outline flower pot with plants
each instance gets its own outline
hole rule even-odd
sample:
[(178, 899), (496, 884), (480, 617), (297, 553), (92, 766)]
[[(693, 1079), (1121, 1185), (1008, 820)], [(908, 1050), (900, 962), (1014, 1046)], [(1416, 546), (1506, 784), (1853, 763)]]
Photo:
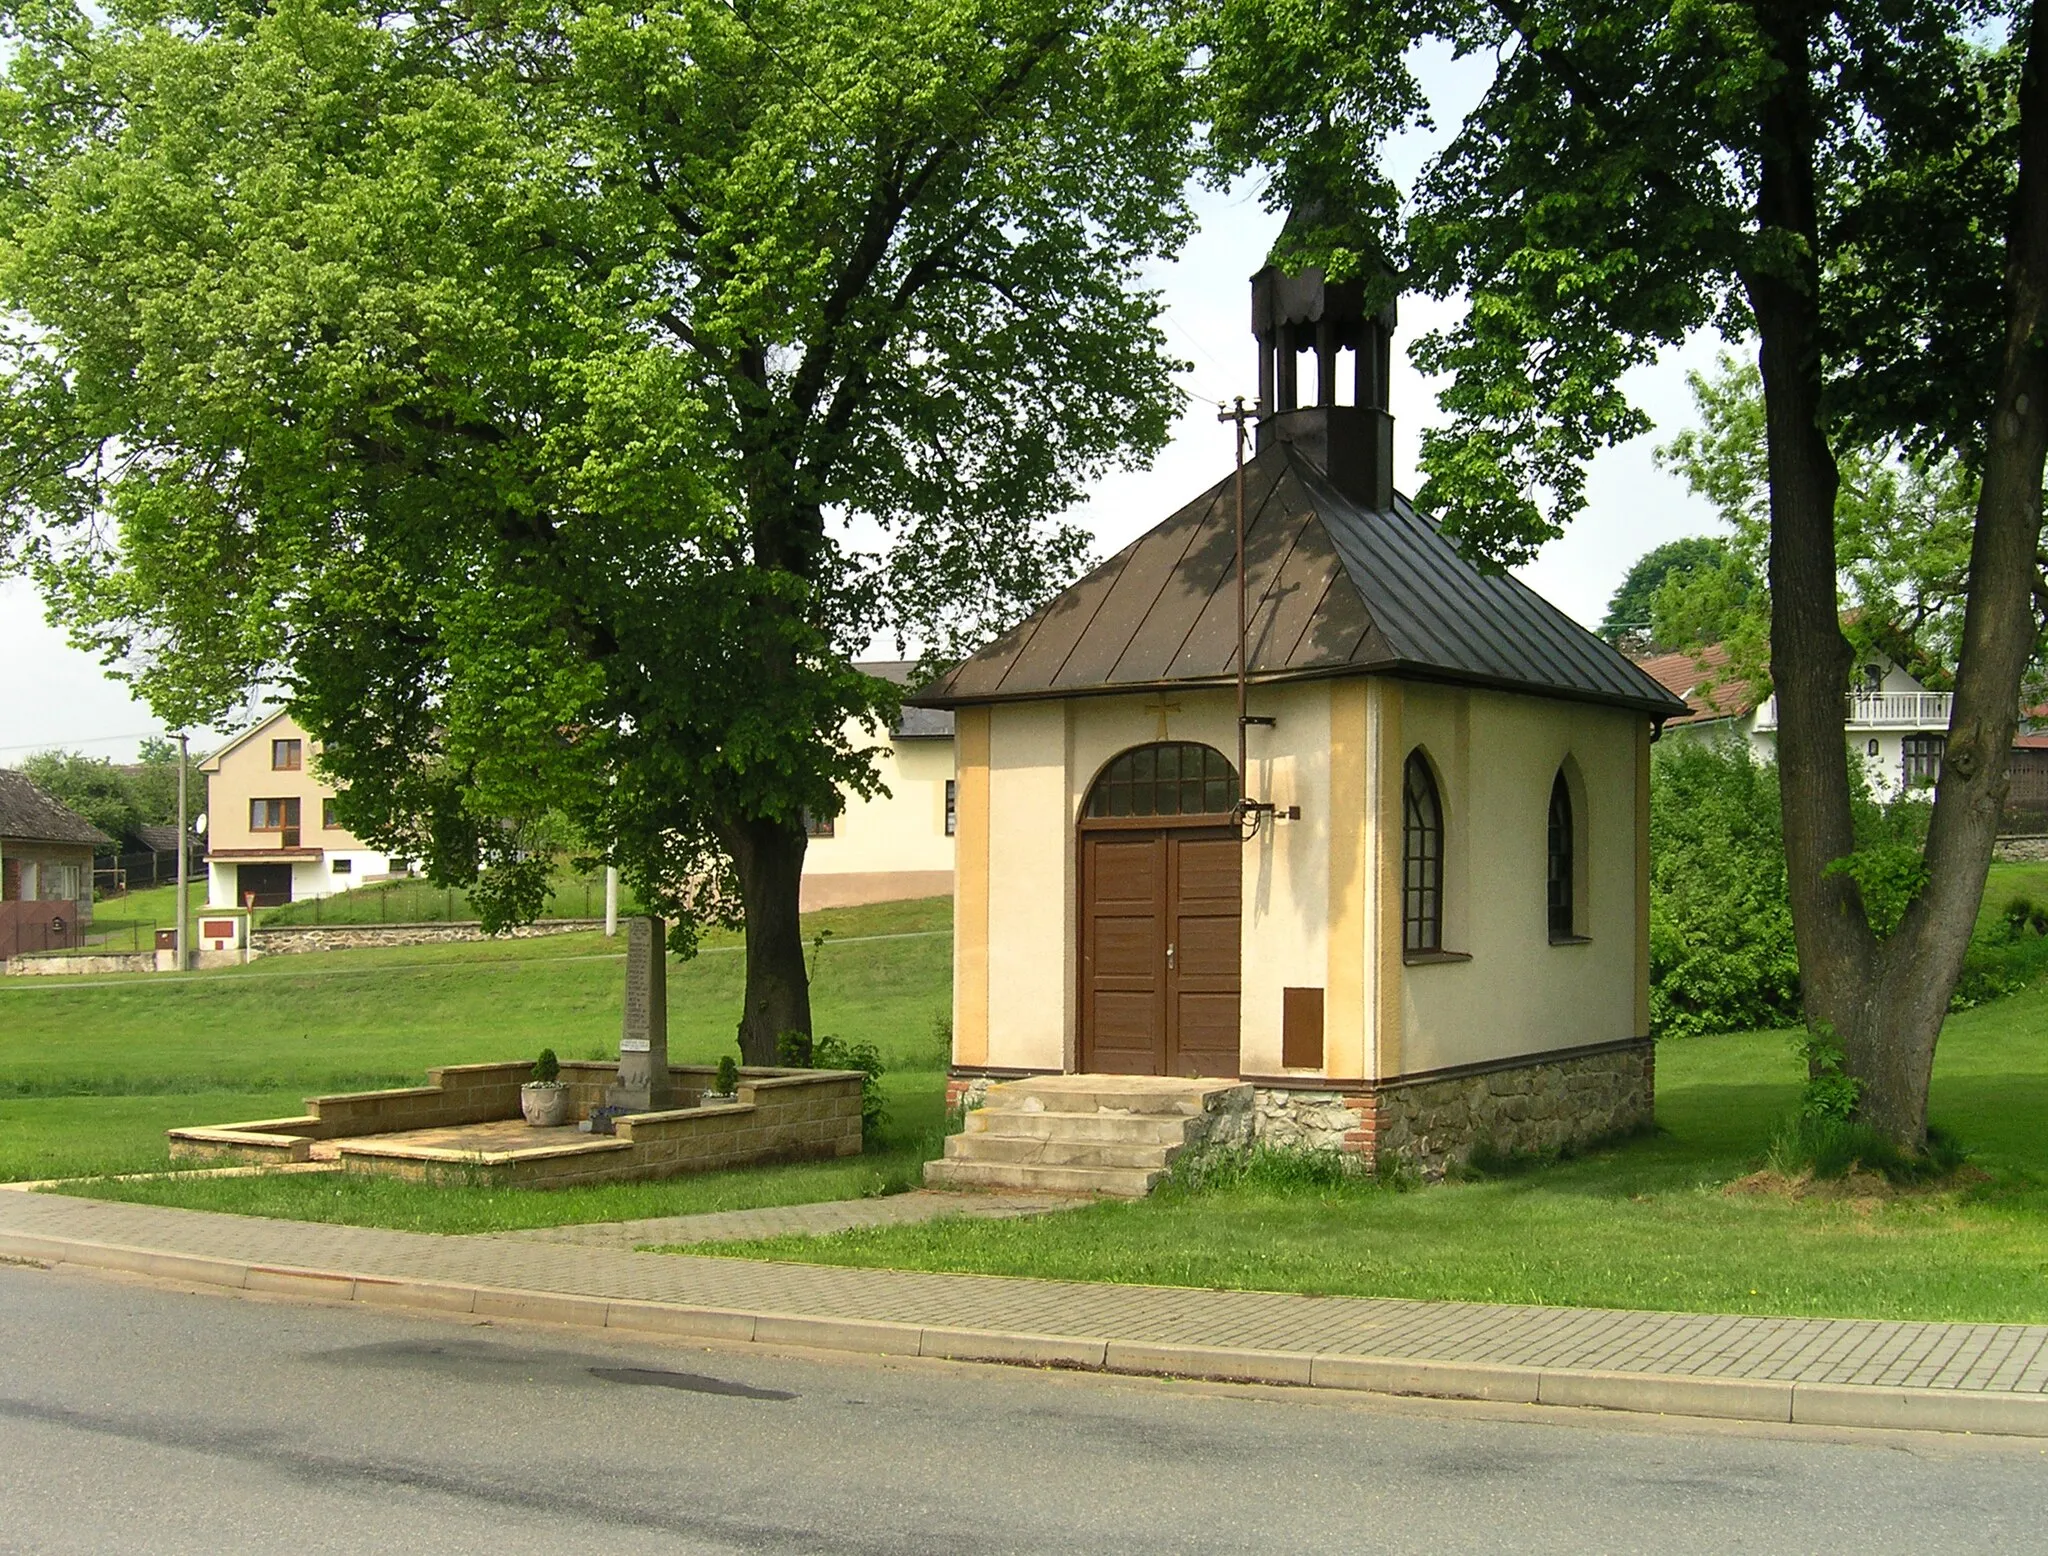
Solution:
[(557, 1056), (551, 1048), (543, 1048), (533, 1068), (532, 1078), (521, 1087), (521, 1106), (523, 1115), (528, 1125), (539, 1128), (559, 1127), (566, 1123), (569, 1104), (568, 1086), (559, 1079), (560, 1066)]
[(721, 1057), (710, 1089), (705, 1092), (701, 1100), (703, 1105), (729, 1104), (736, 1101), (739, 1076), (737, 1064), (731, 1055)]

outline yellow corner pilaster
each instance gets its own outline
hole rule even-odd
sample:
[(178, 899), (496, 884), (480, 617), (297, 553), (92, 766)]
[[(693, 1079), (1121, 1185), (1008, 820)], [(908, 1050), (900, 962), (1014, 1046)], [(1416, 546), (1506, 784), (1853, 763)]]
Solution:
[(990, 824), (989, 809), (990, 709), (981, 707), (957, 710), (955, 728), (956, 772), (954, 1016), (953, 1060), (958, 1065), (977, 1066), (987, 1064), (989, 1037)]

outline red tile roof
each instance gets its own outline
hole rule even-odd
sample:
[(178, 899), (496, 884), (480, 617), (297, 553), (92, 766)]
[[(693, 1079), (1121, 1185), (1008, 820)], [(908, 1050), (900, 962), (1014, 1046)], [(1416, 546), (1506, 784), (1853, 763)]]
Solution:
[(1761, 699), (1746, 678), (1731, 669), (1730, 656), (1723, 645), (1713, 644), (1694, 651), (1668, 653), (1637, 660), (1638, 667), (1687, 704), (1687, 715), (1670, 720), (1673, 725), (1744, 716), (1754, 710)]

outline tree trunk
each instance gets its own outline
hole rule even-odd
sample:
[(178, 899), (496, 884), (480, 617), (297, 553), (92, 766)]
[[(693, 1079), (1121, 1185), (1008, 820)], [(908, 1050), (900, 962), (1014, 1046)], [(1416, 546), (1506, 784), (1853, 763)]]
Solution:
[(2048, 356), (2040, 343), (2048, 299), (2048, 19), (2037, 9), (2031, 21), (2020, 95), (2019, 179), (2008, 226), (2005, 277), (2007, 336), (1986, 436), (1983, 475), (1974, 527), (1963, 639), (1951, 719), (1926, 849), (1927, 886), (1883, 951), (1849, 1069), (1863, 1082), (1858, 1117), (1904, 1147), (1923, 1144), (1932, 1064), (1949, 997), (1962, 968), (2005, 798), (2021, 680), (2037, 637), (2033, 601), (2048, 428)]
[(1772, 670), (1779, 710), (1778, 750), (1788, 881), (1808, 1024), (1841, 1044), (1845, 1072), (1862, 1083), (1856, 1116), (1908, 1151), (1924, 1146), (1931, 1065), (1947, 1005), (1963, 964), (2003, 803), (2020, 683), (2036, 635), (2032, 604), (2048, 426), (2048, 361), (2039, 342), (2048, 293), (2048, 25), (2038, 13), (2032, 21), (2021, 91), (2020, 180), (2009, 230), (2006, 281), (2008, 336), (1987, 440), (1949, 739), (1924, 855), (1926, 884), (1888, 940), (1876, 941), (1854, 882), (1828, 868), (1856, 848), (1849, 799), (1844, 695), (1851, 655), (1839, 629), (1833, 519), (1837, 470), (1820, 423), (1818, 276), (1808, 55), (1803, 13), (1772, 37), (1786, 71), (1764, 112), (1760, 224), (1803, 242), (1806, 257), (1794, 276), (1775, 270), (1746, 278), (1762, 341), (1772, 508)]
[(724, 842), (736, 866), (744, 913), (746, 984), (738, 1041), (745, 1064), (774, 1066), (778, 1061), (778, 1040), (784, 1032), (812, 1034), (812, 1016), (798, 906), (806, 837), (801, 825), (749, 818), (724, 827)]
[(1840, 474), (1821, 420), (1822, 367), (1814, 149), (1817, 131), (1810, 87), (1809, 16), (1801, 11), (1774, 19), (1773, 44), (1784, 69), (1761, 115), (1763, 153), (1758, 204), (1760, 262), (1744, 277), (1760, 335), (1759, 363), (1764, 387), (1771, 514), (1771, 670), (1778, 711), (1777, 751), (1789, 894), (1807, 1019), (1842, 1035), (1859, 1026), (1873, 943), (1855, 884), (1826, 867), (1854, 850), (1846, 735), (1846, 695), (1852, 652), (1840, 629), (1834, 516)]

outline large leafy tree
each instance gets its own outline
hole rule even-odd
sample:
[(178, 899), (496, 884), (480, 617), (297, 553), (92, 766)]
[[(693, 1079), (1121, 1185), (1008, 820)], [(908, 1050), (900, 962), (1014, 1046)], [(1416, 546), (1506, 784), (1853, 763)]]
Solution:
[[(1837, 447), (1836, 556), (1844, 633), (1858, 653), (1874, 648), (1899, 660), (1929, 684), (1945, 686), (1961, 652), (1972, 532), (1979, 486), (1971, 467), (1953, 454), (1934, 457), (1851, 445)], [(1657, 449), (1658, 460), (1714, 505), (1730, 532), (1725, 542), (1736, 566), (1760, 578), (1767, 569), (1770, 550), (1769, 467), (1761, 380), (1754, 365), (1725, 355), (1714, 373), (1689, 380), (1701, 421)], [(1711, 573), (1696, 572), (1663, 581), (1650, 603), (1656, 633), (1680, 646), (1733, 638), (1754, 652), (1753, 672), (1765, 672), (1770, 610), (1768, 591), (1752, 590), (1739, 598)]]
[[(1706, 325), (1755, 344), (1762, 385), (1770, 534), (1771, 672), (1779, 700), (1783, 828), (1804, 1003), (1821, 1055), (1838, 1043), (1862, 1119), (1910, 1148), (1923, 1141), (1932, 1056), (1981, 894), (2000, 807), (2022, 673), (2035, 639), (2032, 599), (2048, 419), (2048, 80), (2048, 22), (2029, 4), (1948, 0), (1617, 0), (1594, 7), (1569, 0), (1327, 0), (1216, 0), (1210, 19), (1223, 146), (1277, 166), (1272, 196), (1318, 216), (1294, 227), (1294, 258), (1388, 274), (1383, 283), (1469, 297), (1462, 323), (1419, 342), (1420, 364), (1449, 375), (1448, 424), (1425, 435), (1423, 494), (1476, 554), (1513, 563), (1556, 534), (1582, 501), (1585, 457), (1648, 426), (1619, 385), (1623, 373)], [(1961, 459), (1978, 477), (1948, 754), (1910, 906), (1897, 920), (1865, 902), (1852, 819), (1843, 692), (1853, 653), (1840, 628), (1836, 518), (1840, 447), (1889, 445)], [(1387, 133), (1427, 111), (1408, 61), (1426, 36), (1497, 60), (1490, 86), (1403, 200), (1382, 162)]]
[(796, 914), (806, 823), (875, 785), (866, 737), (892, 714), (894, 692), (852, 666), (878, 633), (942, 654), (1012, 618), (1072, 572), (1083, 538), (1053, 520), (1097, 471), (1160, 445), (1175, 401), (1152, 295), (1134, 285), (1138, 266), (1180, 241), (1193, 142), (1183, 56), (1146, 0), (668, 0), (624, 10), (476, 0), (394, 9), (351, 0), (122, 0), (91, 6), (11, 6), (13, 53), (0, 99), (0, 301), (15, 317), (0, 370), (0, 516), (76, 632), (124, 663), (166, 719), (214, 719), (257, 683), (281, 683), (322, 746), (349, 825), (477, 887), (492, 917), (534, 912), (544, 883), (525, 826), (561, 813), (690, 937), (743, 911), (749, 956), (741, 1048), (758, 1063), (811, 1022)]
[(1625, 650), (1663, 650), (1690, 645), (1688, 641), (1659, 628), (1657, 608), (1659, 597), (1666, 589), (1696, 584), (1698, 593), (1710, 588), (1737, 610), (1756, 592), (1756, 573), (1745, 559), (1734, 557), (1727, 542), (1720, 537), (1689, 536), (1658, 544), (1634, 562), (1612, 596), (1599, 634)]

